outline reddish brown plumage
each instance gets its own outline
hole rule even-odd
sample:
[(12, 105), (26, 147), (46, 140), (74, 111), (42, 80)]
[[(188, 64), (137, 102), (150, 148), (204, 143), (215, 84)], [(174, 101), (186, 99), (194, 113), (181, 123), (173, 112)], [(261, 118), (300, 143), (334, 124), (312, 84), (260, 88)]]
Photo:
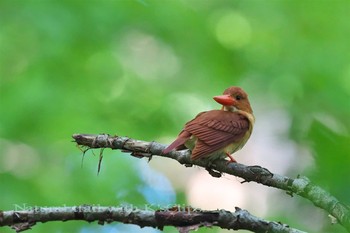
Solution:
[[(230, 154), (242, 148), (245, 143), (248, 139), (251, 133), (254, 121), (254, 117), (246, 94), (241, 88), (235, 87), (230, 87), (224, 91), (224, 96), (213, 97), (217, 102), (226, 104), (230, 103), (232, 105), (224, 105), (222, 110), (213, 110), (200, 113), (192, 120), (185, 124), (184, 128), (180, 133), (176, 140), (165, 149), (162, 153), (167, 153), (174, 149), (178, 150), (181, 149), (188, 148), (192, 150), (192, 159), (197, 159), (209, 156), (215, 159), (225, 153)], [(194, 145), (190, 145), (192, 141)]]

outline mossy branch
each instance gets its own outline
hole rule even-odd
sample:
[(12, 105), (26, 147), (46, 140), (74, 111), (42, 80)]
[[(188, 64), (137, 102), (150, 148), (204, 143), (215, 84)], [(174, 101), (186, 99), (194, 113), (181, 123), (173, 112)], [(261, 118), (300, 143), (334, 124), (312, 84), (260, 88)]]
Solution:
[(36, 224), (40, 222), (81, 220), (89, 222), (97, 221), (101, 225), (106, 223), (119, 222), (127, 224), (135, 224), (141, 227), (147, 226), (157, 228), (162, 230), (165, 226), (173, 226), (178, 228), (179, 232), (188, 232), (191, 230), (195, 230), (201, 227), (209, 227), (216, 226), (225, 229), (232, 229), (236, 230), (243, 229), (255, 232), (295, 233), (304, 233), (296, 229), (291, 228), (285, 224), (274, 222), (264, 220), (250, 214), (248, 211), (237, 208), (235, 212), (225, 211), (226, 210), (206, 211), (195, 209), (189, 207), (181, 208), (176, 206), (168, 209), (155, 210), (151, 209), (146, 210), (128, 206), (105, 207), (99, 206), (81, 205), (83, 206), (61, 207), (51, 207), (47, 208), (37, 207), (28, 210), (14, 211), (0, 211), (0, 226), (9, 226), (18, 232), (30, 229)]
[(186, 150), (180, 151), (173, 151), (167, 154), (162, 154), (162, 150), (167, 146), (156, 142), (150, 142), (133, 139), (128, 137), (112, 136), (105, 134), (94, 135), (88, 134), (73, 134), (74, 141), (79, 145), (89, 149), (102, 148), (120, 149), (124, 152), (130, 152), (132, 156), (141, 157), (148, 157), (149, 159), (153, 156), (160, 156), (170, 158), (176, 160), (181, 164), (188, 166), (196, 165), (207, 169), (212, 176), (220, 177), (221, 173), (226, 173), (235, 176), (243, 178), (245, 182), (254, 182), (286, 191), (290, 195), (296, 194), (309, 200), (316, 206), (325, 210), (332, 216), (344, 227), (350, 232), (350, 214), (349, 207), (342, 203), (336, 198), (322, 188), (314, 184), (306, 177), (302, 177), (292, 178), (270, 172), (268, 169), (258, 166), (248, 166), (237, 163), (228, 163), (224, 160), (219, 160), (209, 163), (205, 160), (190, 160), (190, 151)]

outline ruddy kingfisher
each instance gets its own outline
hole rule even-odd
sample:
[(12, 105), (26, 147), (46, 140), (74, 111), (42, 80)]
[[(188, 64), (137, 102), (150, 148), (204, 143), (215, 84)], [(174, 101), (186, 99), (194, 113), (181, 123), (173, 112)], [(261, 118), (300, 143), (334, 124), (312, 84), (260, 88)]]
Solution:
[(212, 110), (199, 113), (195, 118), (185, 124), (184, 128), (179, 134), (175, 141), (170, 144), (167, 148), (163, 150), (163, 154), (168, 153), (174, 149), (176, 150), (189, 149), (192, 151), (191, 158), (192, 160), (203, 159), (207, 159), (211, 161), (224, 158), (228, 156), (231, 162), (236, 162), (236, 160), (230, 155), (241, 149), (250, 137), (252, 132), (255, 119), (253, 112), (248, 99), (248, 96), (244, 90), (239, 87), (233, 86), (226, 89), (223, 93), (223, 95), (212, 97), (215, 101), (222, 105), (221, 110)]

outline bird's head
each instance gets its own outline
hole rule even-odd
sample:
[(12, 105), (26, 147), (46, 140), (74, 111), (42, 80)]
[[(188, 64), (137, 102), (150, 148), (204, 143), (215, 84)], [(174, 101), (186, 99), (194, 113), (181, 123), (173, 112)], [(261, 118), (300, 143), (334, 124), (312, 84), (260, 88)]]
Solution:
[(244, 90), (238, 87), (233, 86), (228, 88), (223, 92), (223, 95), (213, 97), (216, 102), (223, 105), (223, 110), (234, 112), (239, 110), (252, 114), (252, 110), (248, 99), (248, 96)]

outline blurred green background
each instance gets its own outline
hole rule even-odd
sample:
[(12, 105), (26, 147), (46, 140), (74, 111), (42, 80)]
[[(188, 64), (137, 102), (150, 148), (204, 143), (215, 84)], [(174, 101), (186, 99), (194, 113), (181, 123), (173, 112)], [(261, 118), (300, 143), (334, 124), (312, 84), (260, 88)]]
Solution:
[[(276, 137), (294, 143), (293, 166), (288, 167), (291, 160), (283, 160), (284, 152), (273, 154), (266, 144), (264, 157), (278, 157), (283, 161), (268, 168), (275, 173), (281, 165), (289, 168), (279, 172), (289, 176), (306, 175), (345, 203), (350, 204), (350, 46), (349, 1), (317, 1), (167, 0), (84, 1), (0, 0), (0, 209), (5, 210), (25, 208), (33, 206), (65, 206), (85, 204), (108, 205), (134, 205), (141, 208), (145, 205), (189, 204), (185, 185), (174, 185), (174, 179), (144, 160), (132, 158), (120, 152), (105, 150), (101, 173), (97, 175), (98, 152), (88, 152), (81, 167), (82, 154), (71, 141), (72, 133), (108, 133), (168, 143), (177, 135), (184, 123), (201, 111), (219, 107), (210, 99), (232, 85), (242, 86), (248, 93), (257, 119), (255, 136), (262, 139), (266, 131), (282, 119), (269, 115), (275, 111), (282, 112), (286, 127)], [(280, 210), (268, 209), (263, 218), (282, 222), (306, 231), (317, 232), (345, 232), (339, 225), (331, 225), (326, 213), (299, 197), (290, 198), (282, 191), (274, 191), (278, 197)], [(158, 232), (152, 229), (118, 224), (101, 226), (96, 223), (74, 222), (37, 224), (30, 232)], [(316, 211), (323, 223), (301, 220), (301, 211), (311, 214), (306, 218), (313, 218)], [(173, 163), (171, 167), (176, 167), (181, 171), (192, 169)], [(224, 232), (217, 228), (200, 230), (200, 232)], [(175, 228), (167, 227), (166, 232), (177, 232)], [(1, 228), (0, 232), (13, 232), (6, 228)], [(308, 165), (303, 164), (308, 154)], [(257, 147), (253, 140), (249, 146)], [(247, 208), (252, 214), (255, 208)], [(260, 185), (250, 184), (254, 188)]]

